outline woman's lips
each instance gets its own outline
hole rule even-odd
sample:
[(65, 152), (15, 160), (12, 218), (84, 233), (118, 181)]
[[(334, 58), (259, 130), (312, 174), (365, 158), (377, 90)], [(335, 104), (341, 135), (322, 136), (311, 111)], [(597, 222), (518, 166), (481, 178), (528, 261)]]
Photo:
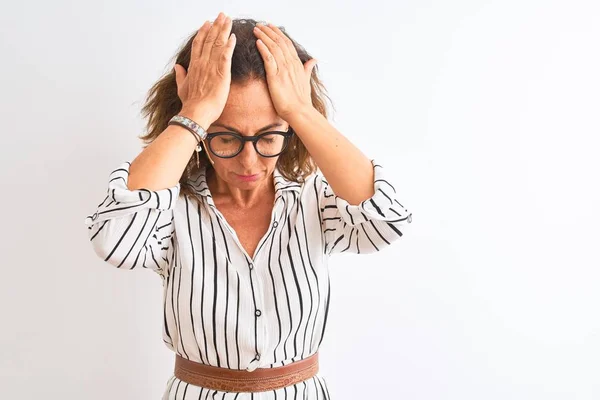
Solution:
[(257, 177), (258, 179), (259, 174), (257, 173), (258, 174), (248, 175), (241, 175), (237, 174), (240, 179), (246, 181), (251, 181), (256, 179)]

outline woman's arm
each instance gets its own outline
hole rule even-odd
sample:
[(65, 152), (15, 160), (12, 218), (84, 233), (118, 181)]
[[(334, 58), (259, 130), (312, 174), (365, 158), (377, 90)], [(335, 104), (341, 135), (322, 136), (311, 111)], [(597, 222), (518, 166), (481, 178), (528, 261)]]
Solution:
[(337, 196), (342, 198), (352, 205), (357, 205), (363, 201), (370, 198), (374, 195), (374, 172), (372, 162), (355, 146), (334, 127), (330, 124), (328, 120), (313, 107), (300, 110), (286, 119), (290, 124), (316, 163)]
[[(235, 35), (230, 36), (232, 20), (221, 13), (212, 25), (206, 21), (198, 31), (192, 45), (189, 65), (186, 69), (177, 63), (174, 68), (178, 95), (182, 104), (182, 110), (177, 114), (190, 118), (206, 130), (222, 113), (228, 97), (231, 81), (231, 59), (235, 45)], [(131, 165), (128, 185), (129, 189), (144, 188), (154, 190), (171, 187), (177, 184), (197, 144), (195, 137), (183, 127), (170, 125), (149, 145), (134, 160)]]
[[(130, 167), (128, 186), (129, 190), (145, 188), (149, 190), (158, 190), (175, 186), (179, 181), (197, 145), (196, 138), (184, 127), (177, 125), (170, 125), (133, 160)], [(212, 121), (207, 120), (201, 108), (197, 108), (189, 110), (183, 108), (178, 114), (194, 120), (207, 130)]]

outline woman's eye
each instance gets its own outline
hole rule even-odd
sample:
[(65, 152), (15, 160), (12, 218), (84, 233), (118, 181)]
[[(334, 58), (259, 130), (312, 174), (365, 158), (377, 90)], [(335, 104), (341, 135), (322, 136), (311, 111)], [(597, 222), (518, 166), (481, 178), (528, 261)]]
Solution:
[(238, 139), (229, 135), (227, 135), (219, 137), (219, 141), (224, 144), (227, 144), (232, 142), (238, 140)]

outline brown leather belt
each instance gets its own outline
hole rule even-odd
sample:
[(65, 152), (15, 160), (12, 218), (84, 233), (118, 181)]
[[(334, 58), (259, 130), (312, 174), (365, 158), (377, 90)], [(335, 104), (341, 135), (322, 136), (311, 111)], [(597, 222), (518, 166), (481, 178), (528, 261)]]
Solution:
[(278, 389), (301, 382), (314, 376), (318, 371), (318, 352), (306, 358), (280, 367), (268, 368), (258, 368), (252, 371), (222, 368), (195, 362), (184, 358), (177, 354), (175, 364), (175, 376), (182, 381), (209, 389), (232, 392), (258, 392)]

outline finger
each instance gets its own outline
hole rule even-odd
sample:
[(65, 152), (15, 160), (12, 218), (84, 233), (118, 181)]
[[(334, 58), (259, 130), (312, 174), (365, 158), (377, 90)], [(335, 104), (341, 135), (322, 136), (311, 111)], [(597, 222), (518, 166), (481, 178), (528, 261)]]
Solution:
[(268, 48), (270, 53), (274, 56), (276, 61), (282, 64), (286, 64), (286, 54), (283, 52), (287, 52), (286, 46), (282, 43), (281, 44), (282, 39), (277, 36), (271, 29), (264, 25), (258, 25), (258, 27), (254, 29), (256, 35)]
[(175, 63), (174, 68), (175, 74), (176, 84), (178, 88), (182, 87), (183, 81), (185, 80), (186, 74), (185, 69), (180, 65)]
[(190, 60), (195, 60), (199, 59), (201, 54), (203, 45), (208, 32), (210, 29), (211, 25), (210, 21), (205, 21), (204, 23), (198, 31), (192, 43), (191, 55)]
[(297, 51), (294, 45), (292, 40), (278, 27), (270, 23), (268, 25), (269, 29), (270, 28), (282, 39), (286, 46), (289, 54), (291, 57), (299, 59)]
[(224, 13), (220, 12), (218, 16), (213, 23), (207, 35), (202, 48), (202, 53), (200, 59), (203, 65), (208, 62), (211, 55), (213, 45), (217, 38), (222, 27), (225, 17)]
[(232, 21), (229, 16), (225, 16), (224, 20), (222, 22), (221, 28), (211, 50), (211, 58), (217, 60), (221, 55), (225, 46), (227, 45), (232, 25)]
[(233, 54), (233, 50), (234, 51), (237, 39), (236, 35), (233, 33), (232, 33), (229, 38), (228, 41), (228, 45), (230, 48), (230, 53)]
[(257, 25), (258, 29), (256, 32), (258, 33), (258, 37), (266, 44), (273, 55), (277, 57), (277, 53), (279, 53), (285, 57), (287, 57), (289, 52), (287, 45), (279, 35), (268, 26), (261, 23)]
[(309, 82), (312, 74), (312, 72), (318, 61), (317, 60), (313, 58), (314, 59), (311, 59), (304, 64), (304, 70), (306, 74)]
[(257, 41), (257, 47), (263, 59), (267, 76), (272, 76), (277, 75), (279, 71), (277, 63), (274, 57), (271, 53), (269, 49), (260, 38)]
[(231, 63), (232, 57), (236, 42), (236, 36), (232, 33), (228, 40), (225, 48), (222, 54), (225, 60), (224, 64), (219, 63), (217, 66), (221, 75), (225, 76), (227, 71), (231, 71)]

